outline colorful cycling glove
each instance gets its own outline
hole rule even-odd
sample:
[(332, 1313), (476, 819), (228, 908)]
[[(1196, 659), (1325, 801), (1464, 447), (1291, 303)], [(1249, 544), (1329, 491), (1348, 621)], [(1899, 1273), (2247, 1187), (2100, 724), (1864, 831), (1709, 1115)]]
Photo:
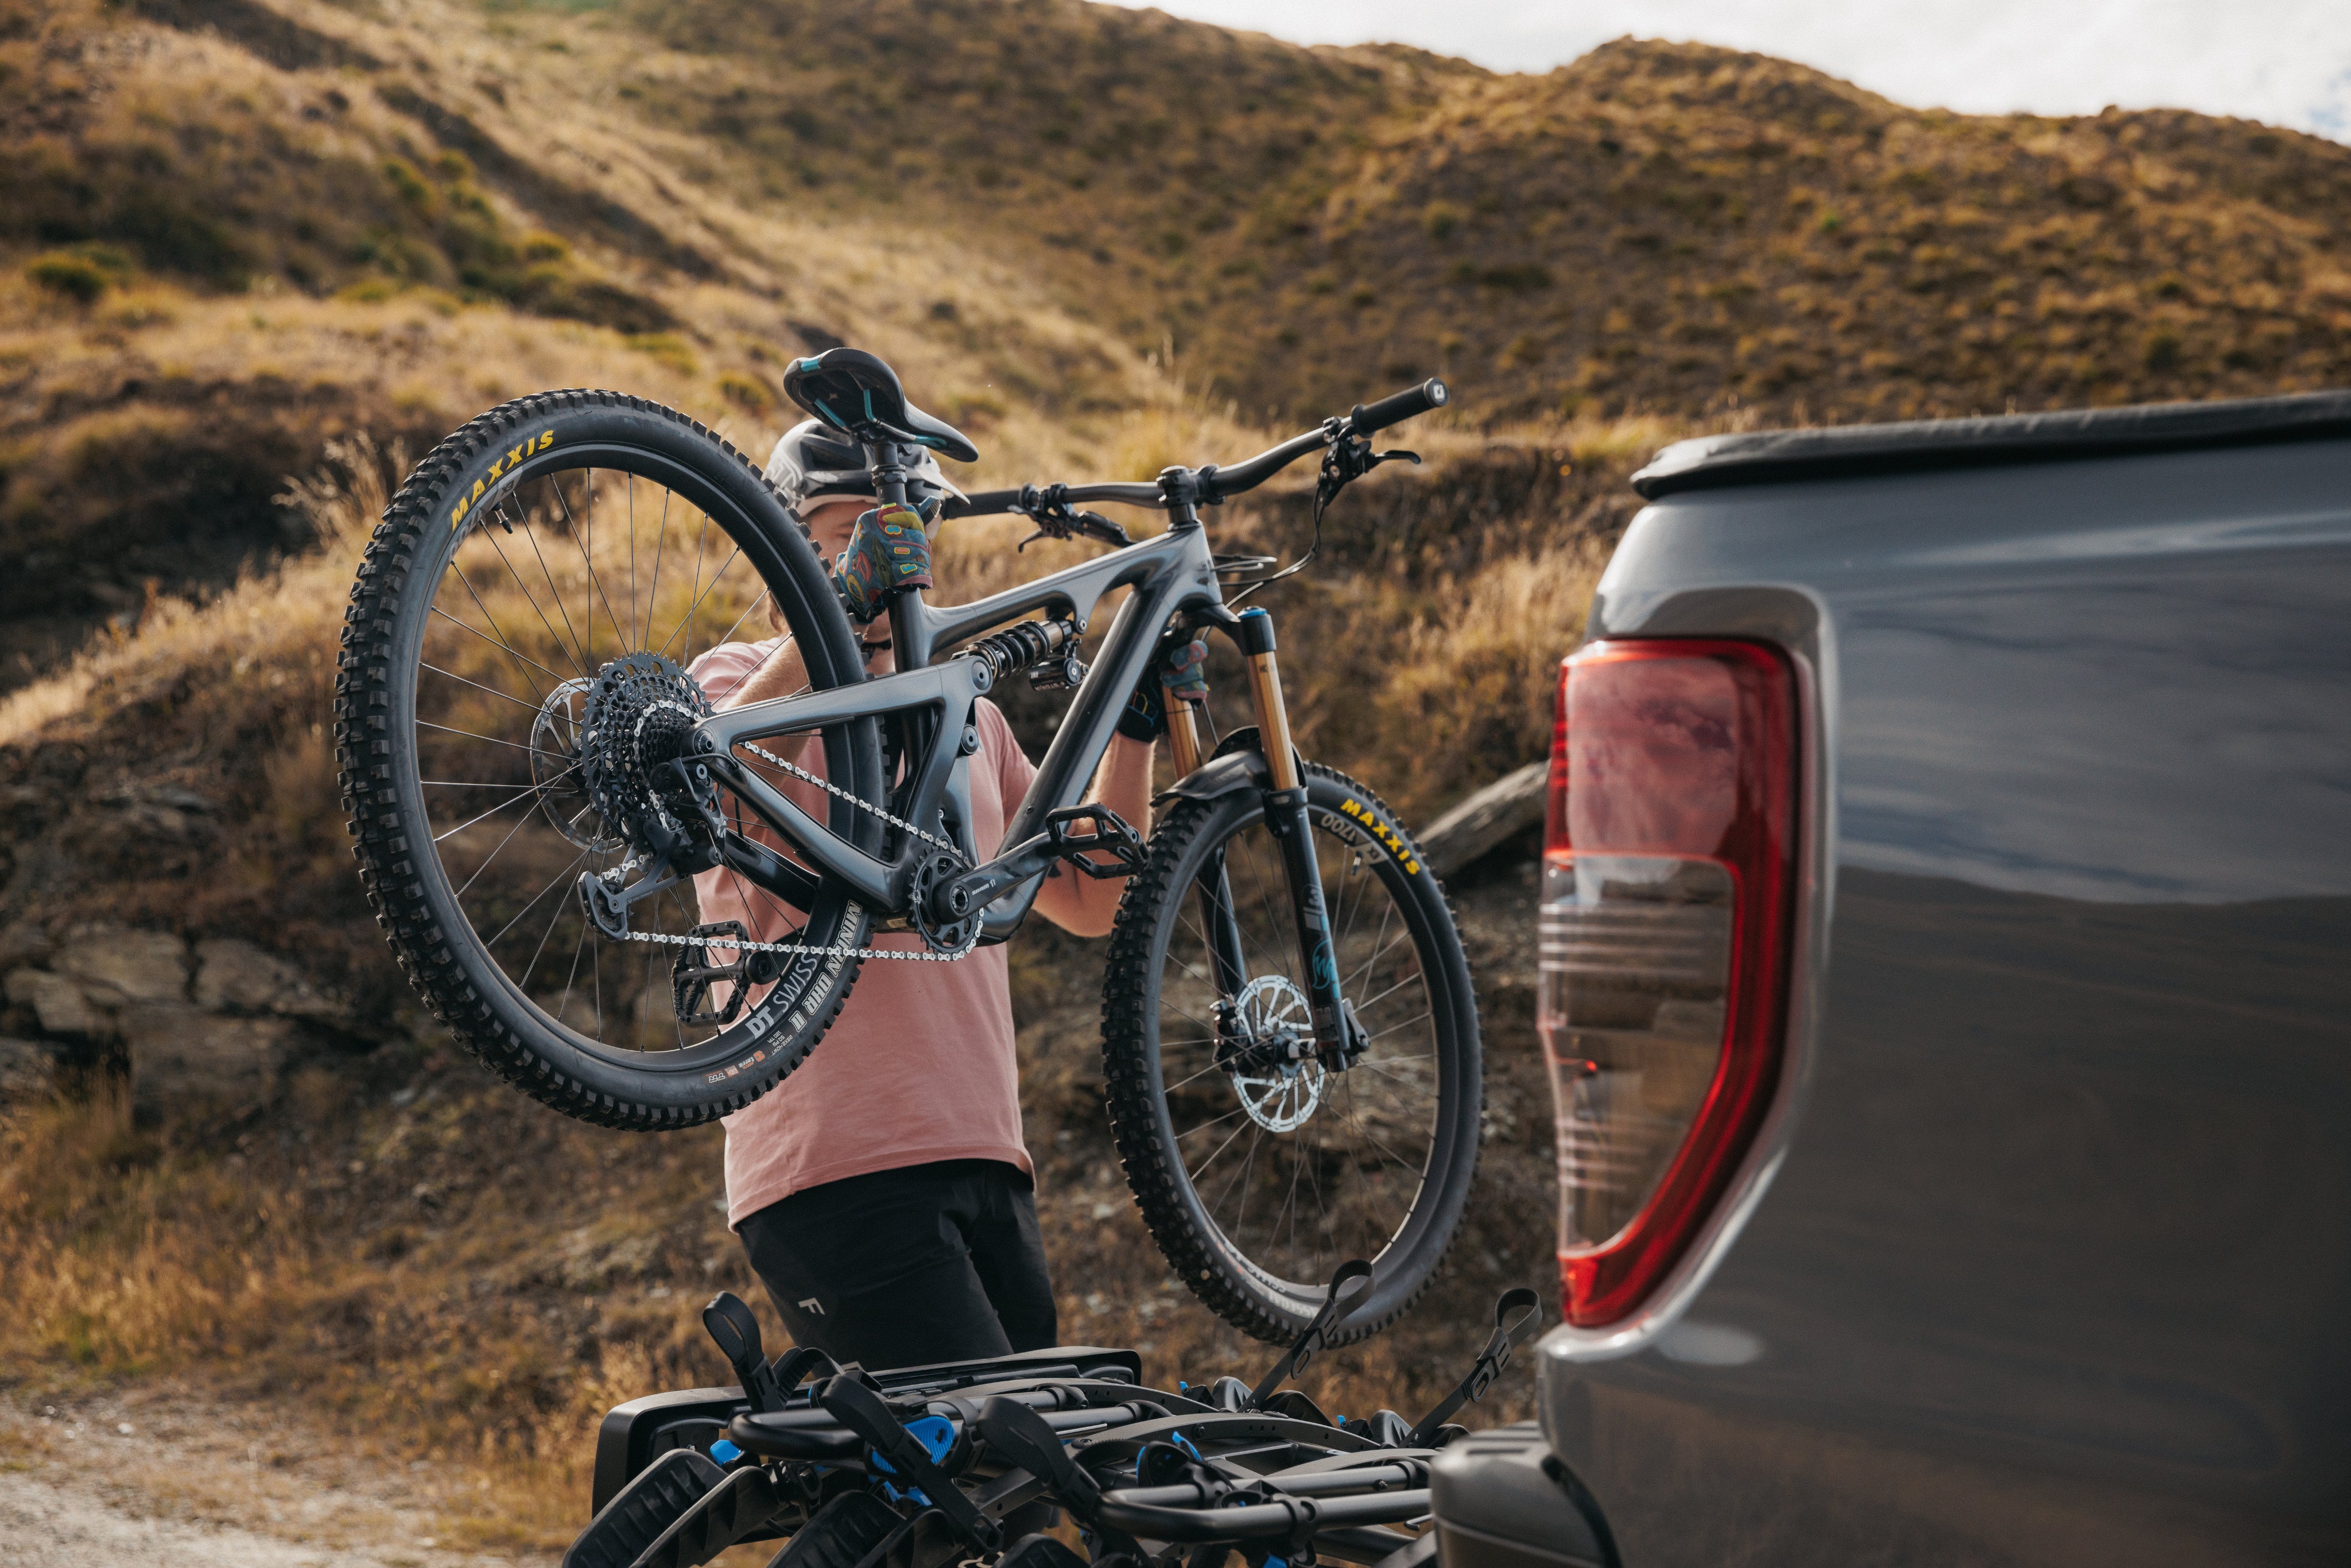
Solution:
[(852, 621), (870, 622), (885, 608), (888, 594), (893, 590), (933, 587), (931, 548), (920, 516), (912, 507), (890, 506), (868, 510), (859, 517), (850, 543), (835, 563), (831, 579)]
[(1192, 706), (1205, 701), (1207, 695), (1205, 670), (1207, 649), (1205, 640), (1196, 639), (1170, 650), (1163, 663), (1146, 673), (1131, 695), (1116, 727), (1120, 734), (1148, 743), (1166, 730), (1165, 699), (1170, 698)]
[(1196, 638), (1172, 650), (1167, 656), (1162, 678), (1170, 697), (1191, 706), (1206, 701), (1207, 688), (1205, 669), (1207, 649), (1205, 640)]

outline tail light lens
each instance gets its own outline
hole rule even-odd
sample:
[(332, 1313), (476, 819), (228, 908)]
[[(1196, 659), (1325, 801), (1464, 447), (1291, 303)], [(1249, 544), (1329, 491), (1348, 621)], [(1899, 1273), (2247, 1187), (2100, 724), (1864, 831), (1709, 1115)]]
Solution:
[(1782, 656), (1763, 646), (1732, 641), (1596, 642), (1563, 663), (1552, 759), (1541, 913), (1539, 1023), (1555, 1093), (1563, 1317), (1580, 1326), (1602, 1326), (1629, 1316), (1682, 1256), (1727, 1189), (1769, 1108), (1782, 1065), (1792, 893), (1796, 747), (1794, 680)]

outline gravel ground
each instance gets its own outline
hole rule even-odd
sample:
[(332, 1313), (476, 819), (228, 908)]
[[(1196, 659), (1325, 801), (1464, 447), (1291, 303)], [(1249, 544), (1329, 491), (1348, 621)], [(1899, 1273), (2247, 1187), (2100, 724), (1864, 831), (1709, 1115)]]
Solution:
[(266, 1408), (221, 1405), (180, 1389), (100, 1397), (0, 1396), (0, 1561), (12, 1568), (507, 1568), (532, 1559), (456, 1549), (440, 1538), (442, 1510), (428, 1476), (332, 1447)]

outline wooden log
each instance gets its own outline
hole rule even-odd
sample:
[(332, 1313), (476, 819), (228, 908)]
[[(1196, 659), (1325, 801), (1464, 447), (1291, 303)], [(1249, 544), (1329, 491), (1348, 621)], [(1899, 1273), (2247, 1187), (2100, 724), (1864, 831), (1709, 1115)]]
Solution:
[(1425, 859), (1439, 877), (1449, 876), (1501, 844), (1541, 821), (1546, 806), (1549, 764), (1547, 760), (1529, 764), (1468, 797), (1416, 836)]

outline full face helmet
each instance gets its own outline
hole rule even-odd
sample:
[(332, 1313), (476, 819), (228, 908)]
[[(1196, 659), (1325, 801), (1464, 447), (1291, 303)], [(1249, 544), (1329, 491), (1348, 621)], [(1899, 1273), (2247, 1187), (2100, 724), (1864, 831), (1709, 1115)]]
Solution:
[[(779, 439), (766, 466), (766, 477), (778, 491), (796, 522), (803, 521), (802, 511), (823, 501), (836, 498), (873, 502), (878, 499), (862, 447), (811, 418), (792, 428)], [(930, 532), (936, 529), (940, 503), (948, 496), (962, 499), (964, 493), (946, 477), (935, 455), (919, 446), (901, 447), (899, 460), (908, 474), (908, 499), (922, 515)]]

